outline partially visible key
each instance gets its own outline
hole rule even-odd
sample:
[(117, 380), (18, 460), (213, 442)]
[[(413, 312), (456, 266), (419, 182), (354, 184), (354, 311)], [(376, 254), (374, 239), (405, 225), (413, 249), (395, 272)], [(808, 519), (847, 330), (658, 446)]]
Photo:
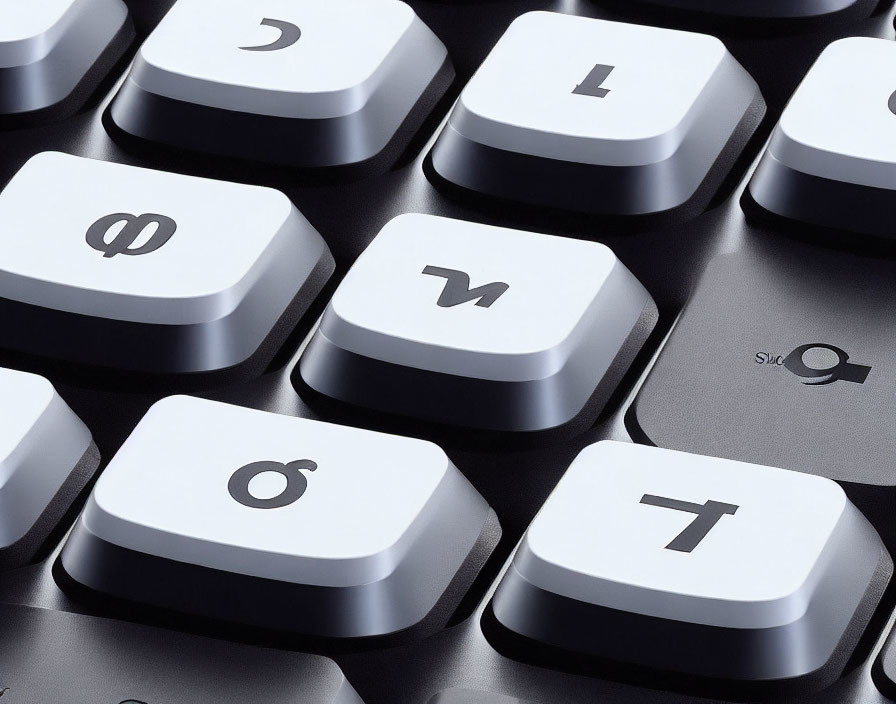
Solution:
[(757, 204), (774, 214), (815, 225), (892, 238), (896, 236), (896, 214), (892, 205), (896, 192), (896, 86), (890, 70), (896, 60), (896, 43), (887, 39), (853, 37), (834, 42), (825, 49), (797, 89), (783, 113), (749, 187), (749, 192)]
[(872, 668), (872, 676), (879, 690), (886, 696), (891, 699), (896, 699), (896, 630), (893, 630), (888, 637)]
[(862, 3), (869, 4), (864, 0), (725, 0), (721, 2), (717, 0), (643, 0), (650, 4), (738, 17), (773, 18), (804, 18), (819, 17), (838, 12)]
[(495, 516), (484, 500), (437, 446), (423, 441), (349, 428), (182, 396), (168, 398), (153, 406), (104, 471), (62, 553), (61, 566), (76, 581), (99, 592), (162, 607), (311, 636), (346, 638), (383, 635), (421, 624), (430, 614), (445, 621), (497, 541)]
[(86, 93), (96, 85), (124, 52), (134, 35), (127, 7), (121, 0), (42, 0), (38, 2), (0, 2), (0, 116), (21, 115), (59, 106), (78, 89)]
[(586, 448), (570, 467), (529, 528), (492, 602), (497, 621), (515, 633), (569, 650), (699, 676), (778, 684), (807, 676), (819, 688), (840, 677), (892, 574), (893, 562), (874, 529), (834, 481), (790, 471), (627, 443), (601, 442)]
[(252, 701), (268, 704), (364, 704), (337, 664), (325, 657), (250, 646), (104, 618), (21, 606), (0, 605), (0, 621), (3, 625), (3, 636), (0, 640), (0, 699), (6, 704), (166, 704), (245, 704)]
[(387, 223), (340, 284), (299, 366), (302, 379), (315, 390), (340, 400), (387, 411), (465, 426), (510, 431), (534, 431), (557, 427), (579, 418), (595, 417), (655, 325), (658, 313), (649, 293), (605, 245), (420, 214), (405, 214)]
[(742, 149), (764, 114), (765, 105), (756, 83), (717, 38), (706, 35), (546, 12), (528, 12), (514, 21), (463, 90), (432, 152), (432, 166), (443, 179), (469, 190), (540, 205), (601, 214), (630, 215), (670, 211), (716, 190), (721, 175), (710, 173), (726, 149), (734, 155)]
[(131, 135), (188, 149), (303, 167), (332, 167), (395, 159), (455, 76), (444, 45), (406, 3), (395, 0), (226, 0), (178, 0), (140, 49), (129, 76), (111, 108), (111, 118), (118, 127)]
[(153, 373), (209, 372), (234, 367), (261, 369), (268, 363), (333, 271), (334, 262), (322, 238), (284, 194), (276, 190), (172, 174), (48, 152), (31, 158), (0, 195), (0, 307), (5, 329), (0, 345), (11, 349), (89, 364)]
[(99, 463), (99, 454), (90, 432), (45, 378), (32, 374), (0, 368), (0, 568), (17, 567), (31, 559), (93, 474)]

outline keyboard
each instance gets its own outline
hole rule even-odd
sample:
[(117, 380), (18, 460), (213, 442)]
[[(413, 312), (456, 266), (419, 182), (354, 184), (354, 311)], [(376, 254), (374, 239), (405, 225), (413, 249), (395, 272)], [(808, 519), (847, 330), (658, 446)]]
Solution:
[(896, 293), (896, 29), (890, 0), (55, 0), (0, 2), (0, 704), (705, 704), (718, 703), (881, 704), (896, 699), (896, 469)]

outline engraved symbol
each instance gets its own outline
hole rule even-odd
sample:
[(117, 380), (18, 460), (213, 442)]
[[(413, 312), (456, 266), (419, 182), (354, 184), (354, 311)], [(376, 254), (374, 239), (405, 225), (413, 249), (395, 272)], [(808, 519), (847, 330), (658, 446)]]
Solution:
[(604, 98), (609, 94), (610, 90), (602, 87), (602, 83), (606, 80), (615, 68), (614, 66), (598, 64), (593, 68), (584, 81), (573, 90), (574, 94), (591, 96), (593, 97)]
[(808, 385), (825, 385), (841, 380), (861, 384), (865, 382), (872, 368), (870, 366), (848, 363), (849, 355), (841, 349), (832, 345), (821, 343), (813, 343), (798, 347), (785, 358), (783, 363), (784, 367), (797, 376), (801, 378), (802, 383)]
[[(233, 499), (243, 505), (251, 508), (266, 509), (273, 509), (280, 508), (290, 505), (299, 499), (305, 492), (307, 488), (307, 478), (299, 471), (303, 469), (312, 472), (317, 471), (318, 465), (313, 461), (305, 459), (282, 464), (278, 462), (268, 461), (255, 462), (244, 466), (237, 470), (231, 477), (228, 483), (228, 490)], [(286, 478), (287, 482), (286, 486), (280, 494), (266, 499), (260, 499), (250, 493), (249, 484), (255, 477), (267, 472), (277, 472)]]
[[(120, 254), (132, 256), (146, 254), (157, 250), (168, 242), (178, 227), (174, 220), (163, 215), (153, 214), (134, 215), (125, 213), (117, 213), (100, 218), (86, 232), (86, 242), (93, 248), (103, 253), (104, 258), (110, 258)], [(137, 247), (131, 247), (145, 231), (154, 226), (154, 230), (144, 244)], [(126, 224), (107, 242), (107, 237), (114, 226), (122, 222)]]
[(0, 690), (0, 698), (2, 698), (9, 690), (9, 688), (7, 687)]
[(294, 24), (280, 20), (265, 18), (259, 23), (263, 26), (268, 26), (276, 29), (280, 31), (280, 37), (275, 41), (265, 45), (246, 47), (240, 47), (241, 50), (263, 52), (276, 51), (287, 48), (295, 44), (301, 38), (301, 31), (299, 27)]
[(694, 503), (645, 494), (639, 503), (643, 504), (698, 514), (696, 519), (664, 548), (675, 551), (689, 553), (694, 550), (724, 515), (734, 515), (739, 507), (735, 505), (713, 501), (706, 501), (703, 505)]
[(891, 112), (896, 113), (896, 91), (891, 96), (889, 100), (888, 106)]
[(447, 279), (445, 286), (437, 302), (438, 307), (453, 307), (476, 299), (476, 306), (488, 308), (496, 302), (509, 288), (508, 284), (501, 282), (493, 282), (470, 290), (470, 276), (463, 271), (431, 266), (426, 266), (422, 274), (441, 277)]

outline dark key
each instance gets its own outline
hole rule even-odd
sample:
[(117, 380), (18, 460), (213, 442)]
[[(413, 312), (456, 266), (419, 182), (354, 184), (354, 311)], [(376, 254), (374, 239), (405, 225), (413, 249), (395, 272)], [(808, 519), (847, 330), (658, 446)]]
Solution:
[(251, 702), (282, 704), (304, 702), (319, 704), (363, 704), (334, 661), (323, 657), (258, 648), (97, 617), (19, 606), (1, 605), (0, 614), (3, 635), (0, 639), (0, 696), (3, 704), (244, 704)]
[(802, 471), (853, 484), (888, 487), (896, 485), (891, 459), (896, 451), (892, 420), (896, 397), (896, 330), (891, 323), (896, 304), (892, 284), (896, 269), (892, 263), (780, 240), (763, 252), (744, 252), (720, 257), (711, 262), (642, 389), (630, 418), (635, 439), (662, 447)]

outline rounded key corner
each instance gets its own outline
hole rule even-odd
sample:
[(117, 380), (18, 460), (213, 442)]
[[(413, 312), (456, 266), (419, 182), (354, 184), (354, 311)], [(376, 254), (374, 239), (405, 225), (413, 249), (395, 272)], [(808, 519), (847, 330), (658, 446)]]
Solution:
[[(0, 37), (0, 71), (4, 73), (0, 93), (0, 129), (34, 126), (62, 119), (77, 111), (122, 57), (134, 39), (135, 32), (128, 8), (122, 0), (91, 0), (77, 3), (66, 0), (67, 8), (51, 25), (35, 29), (36, 34), (27, 40), (6, 43)], [(38, 12), (42, 9), (36, 6), (20, 12), (19, 19), (27, 18), (30, 12)], [(4, 60), (4, 48), (8, 49)]]
[(551, 21), (559, 16), (562, 17), (563, 13), (554, 12), (547, 10), (531, 10), (520, 14), (512, 20), (508, 26), (512, 27), (515, 25), (522, 25), (533, 22), (537, 25), (550, 17)]

